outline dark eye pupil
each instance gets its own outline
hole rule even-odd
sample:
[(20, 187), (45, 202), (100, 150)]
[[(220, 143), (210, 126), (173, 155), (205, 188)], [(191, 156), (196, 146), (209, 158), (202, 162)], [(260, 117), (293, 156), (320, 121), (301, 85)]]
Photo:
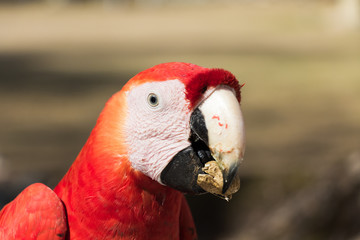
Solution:
[(155, 104), (157, 103), (157, 97), (153, 95), (150, 97), (150, 103)]

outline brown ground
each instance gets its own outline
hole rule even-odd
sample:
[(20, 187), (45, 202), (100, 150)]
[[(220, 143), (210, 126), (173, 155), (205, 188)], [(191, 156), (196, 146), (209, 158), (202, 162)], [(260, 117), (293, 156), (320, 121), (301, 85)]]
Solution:
[[(15, 6), (0, 6), (0, 203), (4, 204), (31, 182), (40, 181), (53, 187), (73, 161), (87, 138), (105, 101), (136, 73), (161, 62), (178, 61), (191, 62), (203, 66), (224, 68), (233, 72), (244, 84), (242, 105), (246, 123), (247, 137), (247, 152), (242, 168), (242, 187), (230, 203), (209, 195), (203, 196), (189, 196), (190, 201), (201, 239), (290, 239), (280, 231), (263, 236), (252, 233), (258, 224), (273, 226), (266, 219), (279, 214), (273, 210), (288, 204), (297, 196), (323, 185), (319, 184), (329, 171), (339, 178), (346, 178), (333, 169), (360, 150), (360, 30), (339, 28), (341, 16), (335, 16), (334, 6), (317, 5), (309, 3), (269, 3), (265, 1), (257, 4), (221, 4), (187, 6), (143, 7), (78, 5), (67, 7), (37, 5)], [(337, 213), (344, 209), (331, 209), (322, 219), (312, 215), (305, 222), (311, 223), (314, 218), (325, 223), (304, 227), (296, 236), (300, 239), (347, 239), (360, 233), (344, 223), (336, 229), (333, 219), (338, 219)], [(360, 217), (355, 215), (348, 222), (360, 223)], [(355, 209), (360, 210), (360, 203), (355, 202)]]

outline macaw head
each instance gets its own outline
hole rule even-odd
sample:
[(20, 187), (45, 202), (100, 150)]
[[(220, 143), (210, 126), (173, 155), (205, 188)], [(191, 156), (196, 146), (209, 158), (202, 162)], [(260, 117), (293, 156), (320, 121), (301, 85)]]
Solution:
[(174, 62), (161, 64), (139, 73), (128, 82), (119, 93), (115, 94), (108, 102), (104, 112), (111, 112), (112, 120), (108, 121), (104, 137), (112, 138), (110, 142), (117, 141), (121, 142), (132, 168), (159, 183), (184, 192), (197, 194), (207, 192), (226, 196), (238, 190), (238, 186), (232, 189), (231, 185), (238, 185), (238, 173), (239, 165), (243, 158), (245, 137), (243, 119), (240, 107), (240, 86), (237, 80), (230, 72), (220, 69), (210, 69), (187, 63)]

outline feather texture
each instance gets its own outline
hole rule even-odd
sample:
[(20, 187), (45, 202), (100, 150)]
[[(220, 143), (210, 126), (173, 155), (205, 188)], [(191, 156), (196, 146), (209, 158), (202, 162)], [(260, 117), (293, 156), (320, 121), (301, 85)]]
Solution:
[(65, 239), (67, 231), (67, 227), (65, 210), (62, 203), (55, 193), (48, 187), (40, 183), (36, 183), (29, 186), (10, 203), (3, 208), (0, 213), (0, 239), (13, 240), (25, 239), (28, 240), (58, 240)]

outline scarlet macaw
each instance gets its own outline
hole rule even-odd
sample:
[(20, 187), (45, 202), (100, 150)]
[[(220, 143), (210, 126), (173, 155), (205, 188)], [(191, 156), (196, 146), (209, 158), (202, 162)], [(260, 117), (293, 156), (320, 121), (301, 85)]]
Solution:
[[(157, 65), (136, 75), (118, 92), (109, 99), (87, 141), (69, 170), (54, 190), (40, 183), (31, 184), (0, 212), (0, 239), (196, 239), (197, 235), (191, 213), (183, 193), (193, 193), (198, 194), (209, 191), (226, 197), (237, 190), (236, 186), (231, 192), (227, 193), (238, 177), (238, 168), (244, 152), (244, 133), (242, 117), (240, 109), (240, 84), (230, 72), (220, 69), (210, 69), (191, 64), (175, 62)], [(210, 162), (215, 163), (215, 168), (211, 170)]]

